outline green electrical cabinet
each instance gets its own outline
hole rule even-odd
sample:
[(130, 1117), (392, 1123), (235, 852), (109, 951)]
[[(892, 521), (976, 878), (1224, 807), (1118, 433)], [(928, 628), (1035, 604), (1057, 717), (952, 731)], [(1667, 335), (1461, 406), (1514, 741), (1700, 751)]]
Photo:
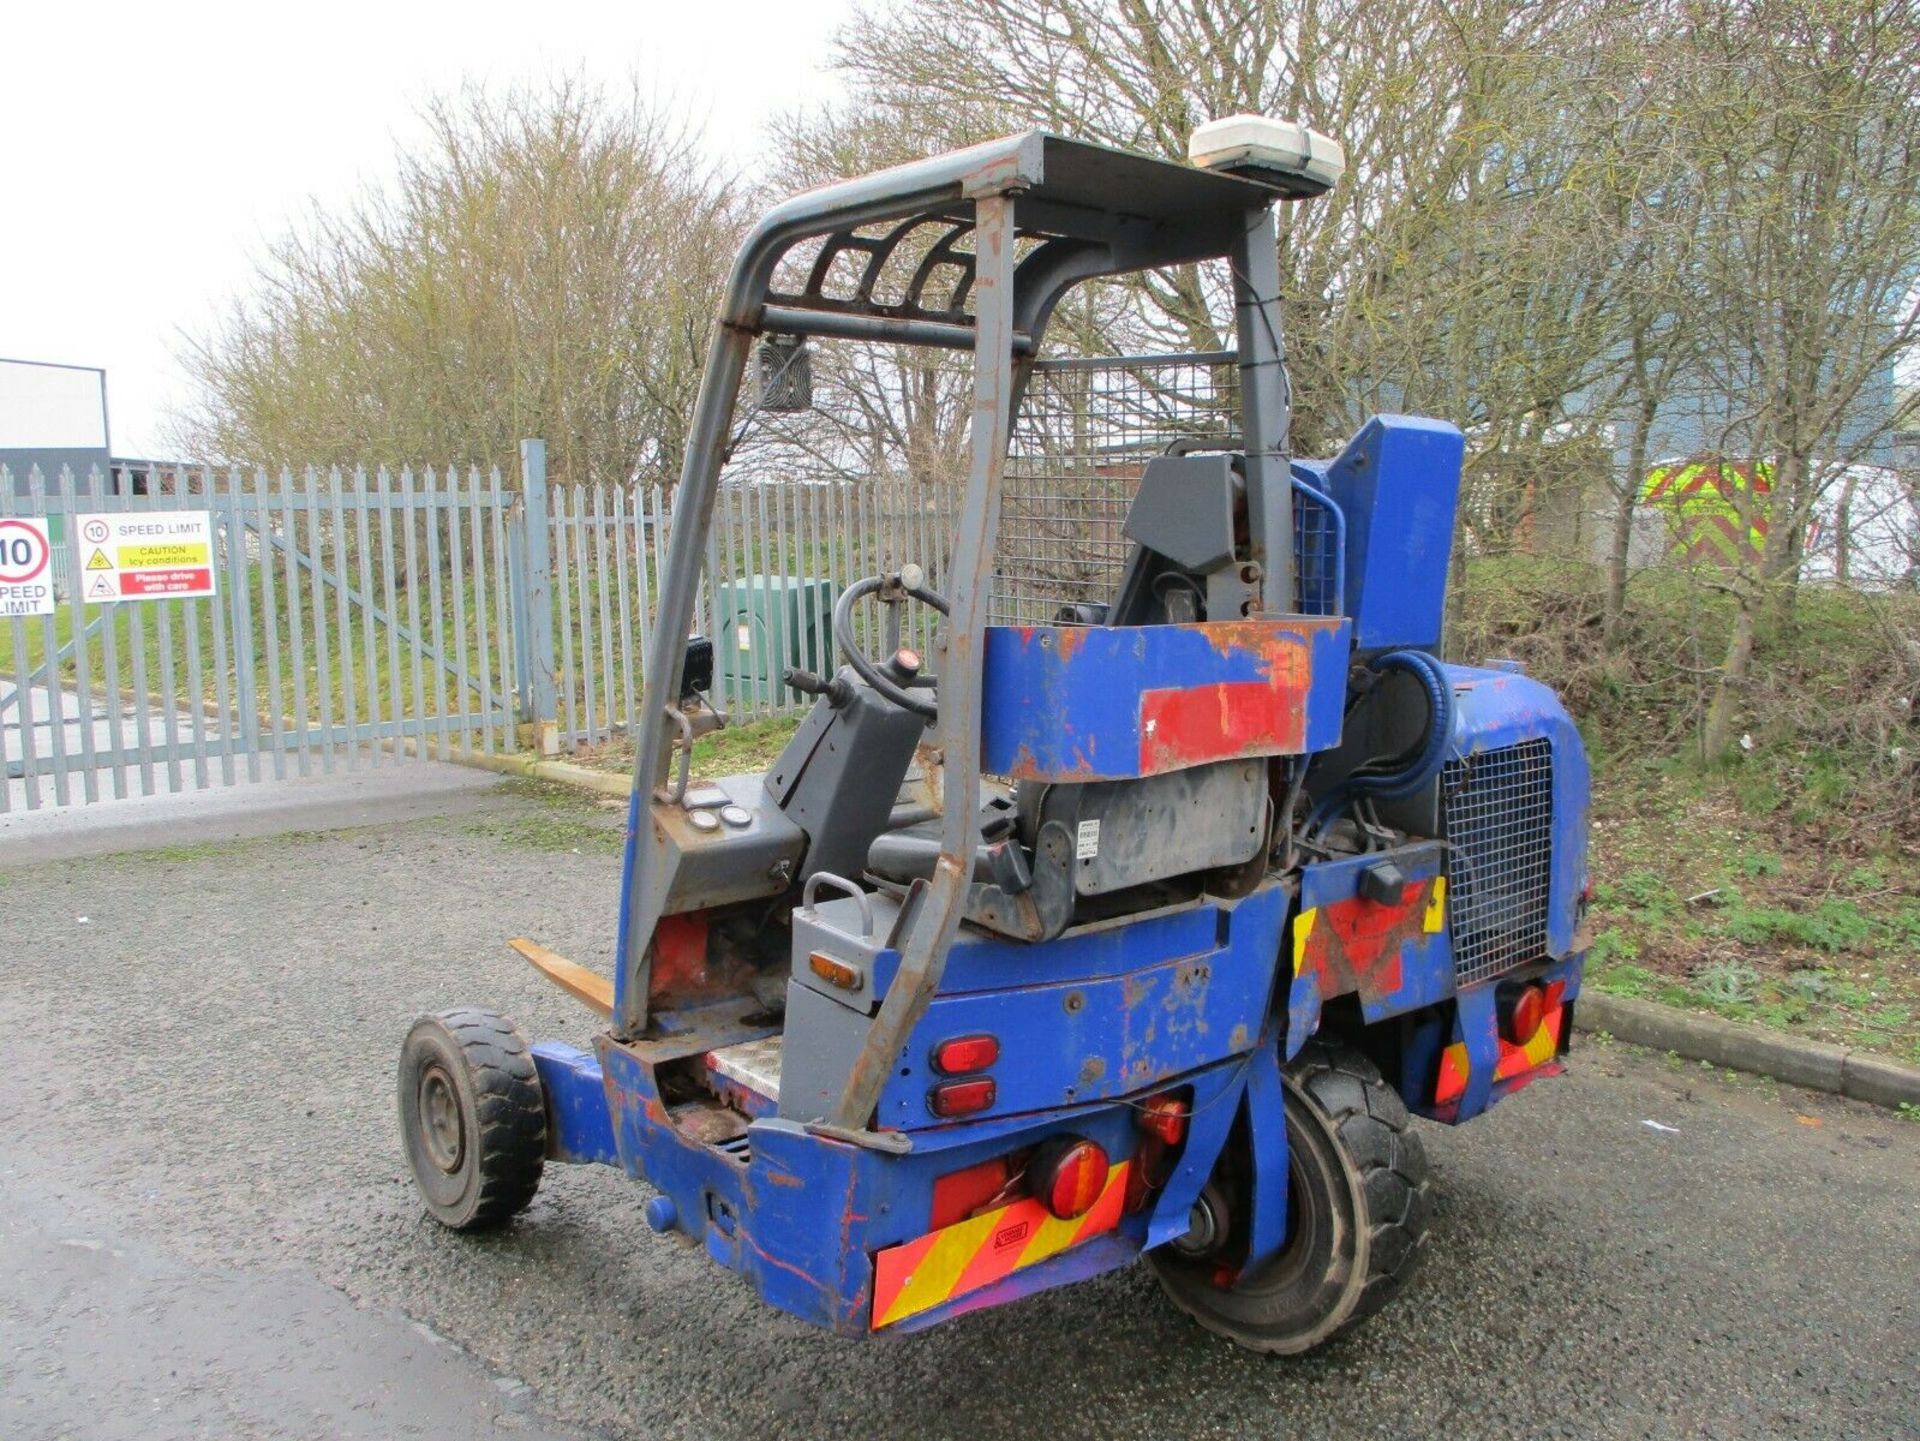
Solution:
[(781, 679), (787, 667), (800, 667), (822, 675), (830, 673), (834, 664), (830, 617), (838, 593), (831, 579), (781, 575), (748, 575), (720, 583), (716, 599), (720, 626), (715, 638), (719, 664), (719, 696), (721, 705), (779, 705), (787, 699)]

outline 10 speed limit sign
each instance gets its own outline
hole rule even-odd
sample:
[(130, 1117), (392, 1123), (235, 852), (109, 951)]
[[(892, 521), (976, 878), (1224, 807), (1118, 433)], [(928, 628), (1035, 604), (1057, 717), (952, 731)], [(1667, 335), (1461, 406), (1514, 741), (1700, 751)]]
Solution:
[(46, 523), (43, 519), (20, 518), (0, 518), (0, 617), (50, 615), (55, 611), (51, 566), (51, 547)]

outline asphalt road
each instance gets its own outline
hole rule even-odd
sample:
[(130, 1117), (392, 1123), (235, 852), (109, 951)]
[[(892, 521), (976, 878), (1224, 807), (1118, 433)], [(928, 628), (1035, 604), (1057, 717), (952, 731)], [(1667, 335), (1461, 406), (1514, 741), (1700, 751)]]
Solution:
[(1855, 1105), (1590, 1045), (1568, 1079), (1537, 1086), (1462, 1131), (1425, 1130), (1438, 1169), (1436, 1236), (1410, 1290), (1363, 1330), (1299, 1361), (1239, 1353), (1179, 1316), (1140, 1268), (906, 1338), (850, 1344), (764, 1310), (737, 1280), (642, 1224), (644, 1188), (608, 1171), (555, 1168), (527, 1217), (493, 1240), (455, 1238), (422, 1218), (394, 1133), (391, 1064), (413, 1014), (464, 1000), (506, 1009), (532, 1034), (587, 1040), (586, 1015), (503, 949), (518, 932), (598, 963), (614, 939), (615, 862), (572, 810), (504, 784), (449, 815), (198, 846), (185, 823), (169, 850), (23, 865), (17, 851), (0, 858), (0, 910), (8, 946), (0, 1007), (0, 1437), (497, 1435), (740, 1438), (848, 1436), (1005, 1438), (1331, 1436), (1920, 1437), (1920, 1124)]

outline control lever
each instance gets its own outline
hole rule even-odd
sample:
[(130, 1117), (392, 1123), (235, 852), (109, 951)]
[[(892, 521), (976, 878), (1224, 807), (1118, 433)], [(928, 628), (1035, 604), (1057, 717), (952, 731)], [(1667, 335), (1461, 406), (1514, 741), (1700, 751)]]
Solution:
[(830, 679), (824, 679), (812, 671), (797, 667), (787, 667), (783, 673), (783, 681), (786, 686), (806, 694), (825, 697), (831, 707), (836, 709), (844, 707), (852, 698), (852, 687), (843, 677), (836, 675)]

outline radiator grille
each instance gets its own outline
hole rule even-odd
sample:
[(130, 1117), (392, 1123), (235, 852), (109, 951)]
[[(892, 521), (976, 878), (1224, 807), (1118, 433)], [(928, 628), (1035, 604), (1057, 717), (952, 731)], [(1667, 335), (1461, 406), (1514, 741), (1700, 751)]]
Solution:
[(1542, 737), (1447, 762), (1442, 777), (1446, 833), (1450, 844), (1450, 921), (1458, 985), (1465, 987), (1545, 955), (1552, 853), (1552, 760), (1550, 743)]

